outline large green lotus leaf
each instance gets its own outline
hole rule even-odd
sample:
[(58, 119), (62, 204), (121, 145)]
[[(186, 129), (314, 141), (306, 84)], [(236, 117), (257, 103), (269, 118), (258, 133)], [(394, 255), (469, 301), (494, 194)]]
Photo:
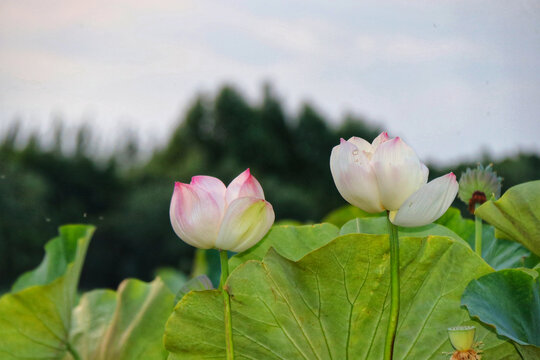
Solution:
[[(388, 230), (387, 219), (384, 217), (373, 217), (369, 218), (359, 218), (349, 221), (341, 228), (340, 233), (342, 235), (355, 233), (376, 234), (387, 234)], [(469, 245), (459, 236), (451, 230), (443, 226), (436, 224), (430, 224), (420, 227), (406, 228), (408, 227), (399, 227), (398, 232), (400, 237), (423, 237), (431, 235), (444, 236), (449, 237), (467, 246)]]
[(249, 260), (261, 260), (270, 248), (274, 248), (280, 255), (290, 260), (298, 260), (310, 252), (327, 244), (339, 235), (339, 230), (335, 225), (324, 223), (322, 224), (294, 226), (287, 225), (273, 226), (266, 236), (255, 246), (230, 258), (229, 262), (231, 269)]
[[(226, 286), (231, 295), (232, 319), (236, 359), (381, 359), (389, 311), (389, 262), (388, 235), (351, 234), (340, 237), (296, 262), (286, 259), (273, 250), (269, 251), (262, 261), (248, 261), (232, 272)], [(470, 280), (491, 272), (491, 268), (468, 248), (448, 238), (431, 236), (426, 238), (401, 238), (401, 307), (394, 359), (442, 359), (444, 353), (452, 350), (447, 335), (447, 328), (472, 322), (466, 310), (460, 307), (461, 294)], [(166, 326), (164, 341), (167, 349), (171, 352), (169, 359), (225, 359), (225, 348), (222, 295), (218, 290), (188, 293), (177, 305)], [(513, 345), (500, 339), (491, 331), (478, 325), (478, 340), (485, 342), (485, 357), (495, 359), (520, 359)]]
[(513, 240), (522, 244), (538, 256), (540, 256), (540, 180), (520, 184), (513, 187), (506, 191), (504, 195), (497, 201), (488, 201), (476, 209), (476, 214), (483, 219), (494, 226), (497, 230), (495, 235), (499, 238), (504, 238)]
[(74, 311), (73, 326), (70, 342), (85, 360), (117, 360), (140, 359), (165, 359), (167, 354), (162, 341), (165, 323), (174, 308), (174, 295), (159, 277), (149, 283), (134, 279), (125, 280), (119, 287), (117, 293), (109, 290), (99, 290), (90, 292), (84, 295)]
[[(531, 256), (529, 251), (519, 243), (503, 239), (496, 238), (493, 226), (484, 223), (482, 227), (482, 258), (496, 270), (526, 266), (525, 259)], [(449, 208), (447, 212), (440, 218), (435, 223), (445, 226), (453, 231), (466, 241), (474, 250), (475, 238), (475, 226), (474, 221), (462, 217), (460, 211), (455, 208)]]
[(297, 220), (288, 219), (284, 219), (275, 222), (274, 225), (278, 225), (280, 226), (284, 225), (295, 226), (305, 225), (307, 223), (303, 223)]
[(477, 317), (483, 322), (495, 327), (497, 333), (514, 341), (525, 359), (540, 359), (540, 278), (537, 271), (526, 269), (508, 269), (485, 275), (471, 282), (467, 287), (462, 298), (462, 304), (467, 307), (471, 316)]
[[(70, 341), (83, 359), (94, 359), (98, 358), (99, 350), (104, 335), (108, 327), (112, 321), (117, 303), (117, 295), (115, 291), (111, 290), (94, 290), (84, 294), (81, 298), (78, 306), (74, 309)], [(66, 354), (65, 360), (72, 359), (70, 354)]]
[(528, 346), (517, 344), (516, 343), (516, 347), (524, 360), (536, 360), (540, 359), (540, 348), (539, 348), (535, 346)]
[(47, 243), (45, 258), (39, 267), (34, 270), (23, 275), (15, 284), (13, 292), (0, 297), (0, 359), (59, 359), (63, 357), (67, 349), (68, 335), (71, 324), (72, 310), (76, 301), (76, 292), (80, 274), (90, 239), (94, 231), (94, 227), (82, 225), (69, 225), (60, 228), (60, 236)]
[(522, 267), (527, 265), (525, 260), (531, 257), (531, 253), (519, 243), (503, 239), (499, 239), (495, 237), (495, 229), (491, 226), (487, 224), (483, 224), (482, 257), (496, 270), (500, 270), (504, 269)]
[(17, 279), (12, 288), (12, 292), (16, 292), (35, 285), (45, 285), (50, 283), (65, 274), (69, 265), (73, 264), (77, 282), (84, 260), (91, 236), (95, 230), (94, 226), (80, 225), (67, 225), (59, 228), (59, 236), (49, 241), (45, 246), (45, 256), (41, 263), (36, 269), (26, 272)]
[(379, 213), (372, 214), (364, 211), (354, 206), (350, 205), (346, 205), (330, 212), (323, 220), (322, 222), (326, 223), (330, 223), (335, 225), (341, 227), (351, 220), (356, 218), (375, 217), (385, 216), (386, 215), (384, 211)]

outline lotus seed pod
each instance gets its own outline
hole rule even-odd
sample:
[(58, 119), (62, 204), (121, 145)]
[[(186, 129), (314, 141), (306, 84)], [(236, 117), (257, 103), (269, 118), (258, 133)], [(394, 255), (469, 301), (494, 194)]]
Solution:
[(465, 351), (473, 348), (474, 343), (475, 331), (475, 326), (459, 326), (457, 327), (449, 328), (448, 333), (450, 341), (455, 349), (459, 351)]

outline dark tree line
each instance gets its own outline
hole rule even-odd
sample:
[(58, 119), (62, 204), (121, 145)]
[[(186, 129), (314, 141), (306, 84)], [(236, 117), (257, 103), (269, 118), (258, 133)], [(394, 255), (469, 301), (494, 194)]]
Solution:
[[(343, 137), (358, 136), (371, 140), (382, 130), (362, 118), (351, 115), (342, 120), (338, 127), (333, 126), (310, 104), (304, 104), (298, 114), (291, 116), (284, 112), (281, 101), (268, 85), (264, 87), (262, 102), (252, 105), (234, 87), (224, 86), (215, 97), (201, 95), (196, 98), (165, 145), (155, 151), (148, 161), (137, 161), (138, 143), (130, 137), (107, 159), (94, 155), (90, 128), (83, 127), (75, 134), (65, 134), (59, 124), (53, 145), (44, 146), (35, 135), (23, 141), (16, 125), (0, 140), (0, 290), (7, 287), (19, 274), (36, 266), (42, 257), (44, 242), (56, 234), (56, 227), (66, 223), (91, 223), (99, 226), (90, 248), (82, 279), (82, 287), (114, 287), (125, 277), (136, 277), (147, 280), (152, 279), (154, 270), (161, 266), (172, 266), (190, 272), (193, 249), (181, 242), (173, 233), (169, 224), (168, 209), (174, 181), (189, 182), (192, 175), (203, 174), (217, 176), (227, 183), (248, 166), (262, 184), (267, 198), (273, 205), (278, 219), (293, 219), (305, 222), (318, 221), (331, 210), (345, 204), (333, 184), (328, 164), (331, 149)], [(540, 157), (532, 154), (522, 154), (495, 163), (495, 169), (504, 179), (503, 190), (518, 183), (540, 178)], [(62, 150), (69, 135), (75, 143), (73, 151)], [(432, 166), (431, 178), (450, 170)], [(451, 169), (458, 175), (467, 167), (476, 164), (461, 164)], [(485, 155), (477, 160), (489, 164), (490, 158)]]

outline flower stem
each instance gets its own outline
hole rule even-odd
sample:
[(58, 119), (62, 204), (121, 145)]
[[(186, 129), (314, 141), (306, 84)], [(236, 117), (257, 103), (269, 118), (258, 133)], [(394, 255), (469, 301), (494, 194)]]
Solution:
[(480, 217), (476, 215), (476, 210), (480, 204), (476, 204), (475, 207), (475, 251), (481, 258), (482, 256), (482, 220)]
[(191, 277), (193, 278), (204, 274), (208, 274), (209, 266), (208, 267), (207, 252), (210, 250), (200, 249), (196, 249), (195, 252), (194, 261), (193, 263)]
[(385, 343), (384, 354), (384, 360), (391, 360), (393, 357), (393, 350), (397, 329), (399, 313), (400, 294), (399, 273), (399, 248), (398, 227), (391, 223), (390, 219), (387, 217), (388, 228), (390, 244), (390, 263), (391, 285), (391, 300), (390, 313)]
[(234, 360), (234, 354), (232, 334), (232, 322), (231, 311), (230, 296), (225, 287), (225, 283), (229, 275), (228, 259), (227, 250), (220, 250), (221, 270), (221, 277), (220, 281), (219, 288), (222, 291), (224, 303), (224, 316), (225, 330), (226, 346), (227, 360)]
[(68, 342), (67, 345), (67, 349), (69, 353), (70, 353), (74, 360), (81, 360), (81, 358), (76, 349)]

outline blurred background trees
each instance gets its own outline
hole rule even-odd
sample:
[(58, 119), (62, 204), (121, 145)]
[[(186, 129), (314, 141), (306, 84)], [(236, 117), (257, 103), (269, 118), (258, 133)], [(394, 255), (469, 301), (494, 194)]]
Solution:
[[(252, 104), (237, 90), (230, 86), (222, 87), (215, 97), (199, 96), (194, 100), (165, 145), (157, 150), (145, 161), (137, 160), (139, 151), (137, 141), (128, 134), (124, 140), (124, 145), (105, 158), (95, 155), (90, 128), (83, 126), (74, 134), (66, 134), (61, 124), (56, 127), (53, 145), (44, 145), (36, 134), (24, 138), (16, 122), (0, 141), (0, 289), (8, 287), (19, 274), (36, 266), (43, 256), (42, 245), (55, 235), (58, 225), (69, 223), (93, 223), (98, 229), (89, 250), (82, 281), (82, 288), (115, 287), (125, 277), (135, 277), (149, 281), (158, 267), (171, 266), (188, 273), (191, 268), (194, 249), (181, 242), (174, 234), (169, 224), (168, 209), (174, 181), (189, 182), (192, 175), (203, 174), (215, 176), (227, 182), (249, 167), (262, 184), (268, 200), (273, 204), (278, 220), (293, 219), (305, 222), (317, 222), (331, 210), (345, 204), (333, 184), (328, 164), (331, 149), (342, 138), (357, 136), (371, 140), (381, 132), (381, 127), (353, 115), (347, 115), (336, 128), (311, 104), (305, 103), (296, 116), (287, 115), (278, 96), (266, 84), (261, 103)], [(540, 178), (540, 157), (533, 154), (522, 154), (496, 162), (485, 153), (474, 162), (459, 164), (446, 169), (430, 164), (430, 179), (453, 170), (459, 178), (461, 172), (479, 162), (486, 164), (493, 162), (496, 172), (504, 178), (503, 190), (522, 182)], [(67, 151), (65, 141), (74, 142), (73, 150)], [(455, 205), (465, 210), (457, 199)]]

